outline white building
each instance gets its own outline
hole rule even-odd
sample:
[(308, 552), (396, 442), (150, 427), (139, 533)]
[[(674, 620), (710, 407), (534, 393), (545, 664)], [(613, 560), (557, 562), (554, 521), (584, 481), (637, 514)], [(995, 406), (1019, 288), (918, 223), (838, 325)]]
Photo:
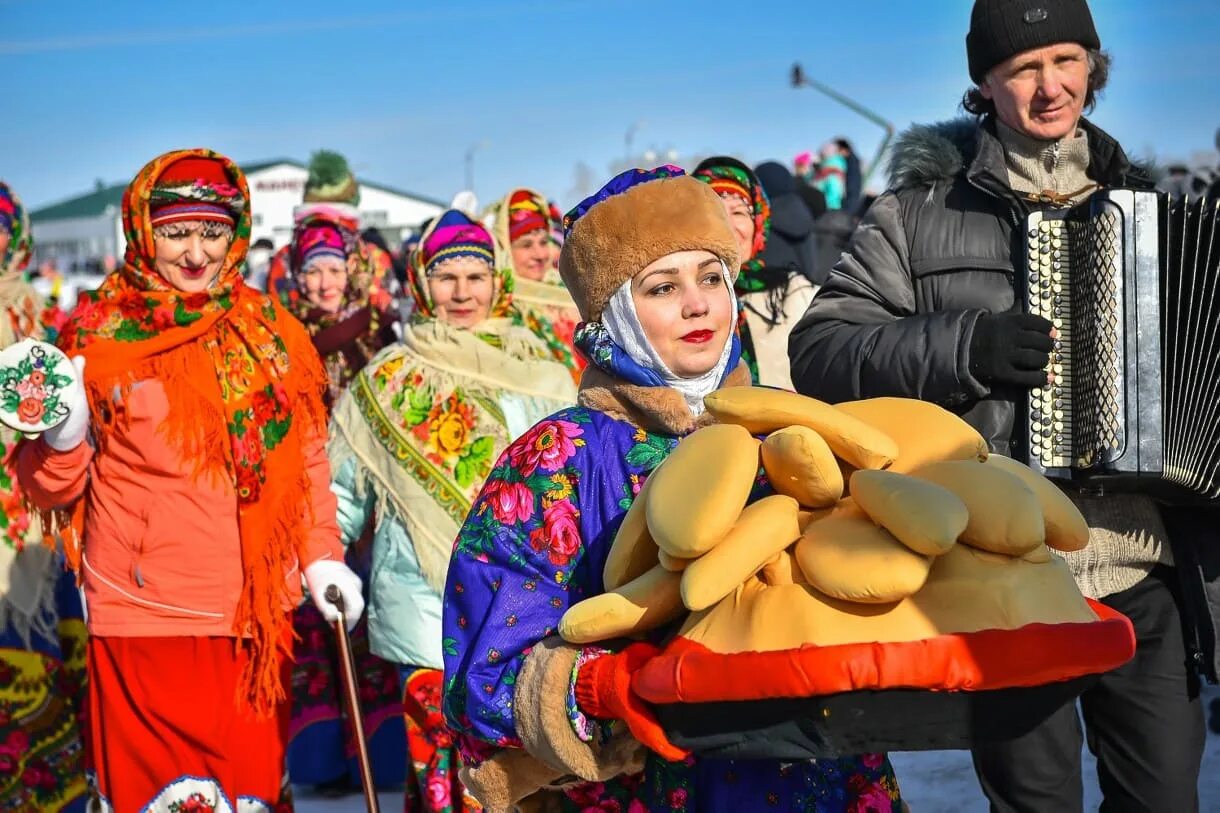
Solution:
[[(120, 258), (125, 250), (120, 207), (126, 184), (106, 186), (99, 183), (93, 192), (32, 211), (30, 215), (36, 263), (54, 259), (60, 271), (83, 271), (97, 266), (106, 254)], [(261, 238), (270, 238), (277, 248), (290, 241), (293, 227), (292, 210), (301, 203), (308, 172), (306, 166), (300, 162), (285, 159), (242, 165), (250, 187), (252, 214), (252, 243)], [(393, 247), (422, 222), (446, 209), (445, 203), (361, 179), (359, 207), (365, 228), (376, 228)]]

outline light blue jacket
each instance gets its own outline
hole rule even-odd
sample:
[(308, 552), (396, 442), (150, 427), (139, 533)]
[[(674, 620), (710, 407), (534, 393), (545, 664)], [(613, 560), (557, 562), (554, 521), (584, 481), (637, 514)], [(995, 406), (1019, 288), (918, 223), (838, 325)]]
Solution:
[[(443, 666), (441, 643), (441, 598), (426, 581), (422, 574), (414, 546), (406, 529), (390, 512), (378, 517), (374, 534), (369, 589), (368, 619), (371, 651), (377, 656), (393, 663), (439, 669)], [(357, 484), (357, 462), (349, 457), (332, 476), (332, 489), (338, 500), (338, 520), (345, 547), (358, 540), (374, 511), (376, 499), (372, 489)]]

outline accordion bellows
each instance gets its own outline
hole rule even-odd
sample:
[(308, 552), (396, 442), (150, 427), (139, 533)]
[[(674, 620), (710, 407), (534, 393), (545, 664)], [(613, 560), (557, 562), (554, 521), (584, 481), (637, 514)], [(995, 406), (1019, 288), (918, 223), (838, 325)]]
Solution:
[(1217, 200), (1175, 200), (1159, 193), (1118, 189), (1099, 192), (1072, 209), (1036, 211), (1027, 219), (1024, 257), (1025, 309), (1050, 319), (1060, 334), (1050, 363), (1055, 382), (1030, 394), (1027, 416), (1028, 464), (1048, 476), (1067, 479), (1119, 478), (1142, 489), (1165, 492), (1167, 484), (1181, 496), (1220, 498), (1220, 234)]

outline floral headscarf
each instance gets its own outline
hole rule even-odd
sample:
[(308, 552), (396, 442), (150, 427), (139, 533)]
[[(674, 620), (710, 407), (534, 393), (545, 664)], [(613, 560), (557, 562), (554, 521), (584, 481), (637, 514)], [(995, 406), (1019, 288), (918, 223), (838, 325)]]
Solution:
[[(710, 185), (721, 195), (734, 194), (744, 198), (753, 209), (754, 233), (750, 256), (742, 261), (741, 270), (733, 286), (738, 294), (767, 292), (767, 307), (770, 322), (776, 322), (782, 317), (783, 298), (787, 290), (789, 275), (785, 269), (766, 268), (763, 256), (770, 230), (771, 212), (769, 201), (761, 183), (749, 167), (734, 158), (723, 156), (703, 160), (693, 173), (694, 177)], [(759, 373), (755, 347), (746, 318), (747, 301), (739, 296), (737, 326), (742, 346), (742, 357), (750, 371), (753, 382), (758, 383)]]
[(7, 275), (22, 271), (28, 266), (32, 252), (32, 241), (27, 211), (16, 194), (4, 182), (0, 181), (0, 230), (6, 231), (10, 236), (9, 244), (0, 262), (0, 275)]
[[(303, 329), (278, 302), (246, 285), (241, 274), (250, 236), (249, 192), (244, 174), (231, 160), (207, 149), (172, 151), (153, 160), (140, 171), (123, 195), (122, 209), (127, 248), (124, 265), (106, 278), (98, 290), (82, 294), (59, 342), (67, 354), (87, 357), (85, 380), (97, 446), (104, 452), (110, 433), (125, 420), (125, 412), (111, 408), (114, 391), (126, 394), (136, 382), (156, 378), (163, 386), (169, 403), (168, 416), (160, 430), (185, 459), (194, 462), (197, 474), (226, 477), (234, 487), (242, 551), (243, 585), (234, 620), (235, 636), (251, 635), (249, 663), (243, 674), (244, 699), (260, 714), (269, 714), (284, 695), (278, 666), (288, 651), (289, 618), (281, 611), (286, 577), (307, 534), (311, 511), (303, 448), (306, 438), (326, 435), (322, 398), (326, 377)], [(204, 158), (222, 165), (227, 184), (198, 184), (185, 194), (207, 201), (232, 201), (237, 224), (216, 285), (202, 293), (184, 293), (172, 287), (155, 269), (155, 244), (149, 208), (159, 178), (179, 160)], [(73, 540), (68, 551), (70, 562), (79, 567), (79, 540)], [(65, 527), (66, 517), (56, 515), (46, 527)], [(214, 382), (200, 375), (210, 368)]]
[[(419, 245), (411, 255), (407, 267), (407, 288), (416, 303), (412, 318), (416, 321), (434, 319), (436, 315), (427, 279), (428, 267), (446, 254), (479, 256), (485, 259), (489, 256), (497, 293), (492, 303), (488, 318), (504, 317), (511, 314), (512, 296), (515, 285), (512, 269), (501, 262), (494, 240), (482, 225), (460, 210), (450, 209), (435, 218), (422, 235)], [(464, 247), (467, 241), (473, 249), (478, 243), (486, 249), (475, 255)]]
[(754, 234), (750, 256), (743, 259), (740, 273), (735, 284), (737, 291), (744, 293), (759, 291), (772, 287), (764, 277), (762, 254), (765, 249), (770, 230), (771, 212), (769, 201), (761, 184), (750, 169), (742, 163), (729, 157), (718, 157), (704, 160), (693, 173), (694, 177), (710, 185), (720, 194), (734, 192), (738, 189), (744, 190), (746, 201), (753, 208)]
[(514, 238), (531, 230), (548, 229), (552, 239), (561, 246), (563, 239), (563, 219), (557, 208), (540, 193), (529, 188), (522, 187), (513, 190), (485, 210), (483, 217), (491, 229), (501, 256), (500, 263), (514, 273), (515, 287), (512, 315), (517, 324), (527, 328), (546, 343), (555, 359), (568, 368), (577, 382), (585, 365), (584, 359), (575, 352), (574, 335), (579, 319), (579, 314), (556, 269), (550, 269), (540, 281), (516, 277), (511, 248)]
[[(299, 212), (292, 242), (288, 247), (288, 269), (283, 282), (299, 295), (288, 298), (287, 307), (304, 325), (321, 357), (328, 376), (327, 404), (332, 406), (354, 376), (381, 349), (394, 341), (392, 299), (381, 283), (385, 276), (377, 261), (380, 250), (361, 241), (358, 234), (359, 220), (347, 208), (324, 204), (313, 204)], [(310, 258), (321, 252), (356, 260), (348, 264), (349, 271), (342, 305), (336, 313), (329, 313), (311, 304), (302, 293), (303, 273)]]

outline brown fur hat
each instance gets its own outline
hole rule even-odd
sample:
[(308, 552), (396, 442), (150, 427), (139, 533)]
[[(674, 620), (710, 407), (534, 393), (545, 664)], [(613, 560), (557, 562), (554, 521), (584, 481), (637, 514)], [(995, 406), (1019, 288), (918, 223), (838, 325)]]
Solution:
[[(673, 167), (670, 177), (654, 177), (654, 172), (634, 170), (616, 177), (598, 194), (586, 200), (565, 218), (570, 227), (560, 256), (559, 271), (584, 320), (598, 321), (613, 292), (647, 265), (669, 253), (686, 250), (708, 250), (723, 259), (734, 278), (739, 268), (738, 248), (721, 200), (711, 187), (686, 175), (671, 175), (682, 170)], [(644, 179), (617, 193), (607, 191), (630, 183), (637, 178)]]

